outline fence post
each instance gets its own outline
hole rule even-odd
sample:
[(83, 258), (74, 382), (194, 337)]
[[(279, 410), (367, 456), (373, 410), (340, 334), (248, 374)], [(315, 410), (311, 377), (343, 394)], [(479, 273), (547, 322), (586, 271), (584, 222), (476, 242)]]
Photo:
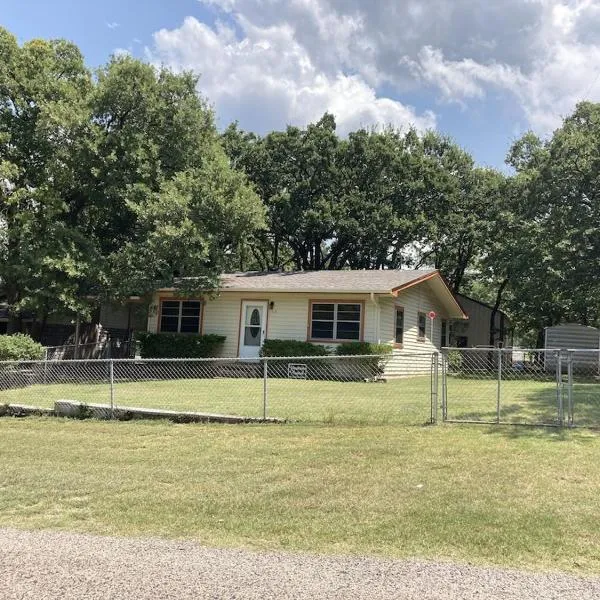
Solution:
[(47, 373), (48, 353), (48, 349), (46, 346), (45, 351), (44, 361), (43, 378), (43, 384), (46, 385), (47, 383)]
[(569, 427), (572, 427), (574, 423), (574, 419), (573, 394), (573, 351), (569, 350), (567, 353), (567, 408), (568, 414), (567, 419)]
[(111, 358), (109, 361), (109, 373), (110, 395), (110, 409), (111, 419), (114, 419), (114, 366), (113, 361)]
[(563, 427), (564, 421), (564, 409), (563, 405), (562, 384), (562, 353), (559, 349), (557, 352), (557, 362), (556, 360), (557, 368), (556, 372), (557, 394), (557, 400), (558, 420), (559, 426)]
[(447, 419), (447, 350), (442, 350), (442, 420), (444, 423)]
[(497, 388), (496, 411), (496, 423), (499, 424), (501, 417), (500, 410), (501, 412), (501, 392), (502, 370), (502, 349), (498, 347), (498, 364), (497, 371), (498, 375)]
[(431, 423), (436, 425), (438, 416), (438, 403), (439, 371), (439, 353), (435, 351), (432, 355), (431, 376)]
[(268, 412), (268, 392), (267, 388), (268, 372), (268, 361), (265, 357), (263, 360), (263, 419), (267, 420)]

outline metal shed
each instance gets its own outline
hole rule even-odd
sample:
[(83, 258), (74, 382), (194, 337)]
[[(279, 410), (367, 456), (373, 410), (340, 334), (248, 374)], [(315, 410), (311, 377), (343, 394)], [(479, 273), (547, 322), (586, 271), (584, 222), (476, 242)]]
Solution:
[[(574, 349), (580, 351), (573, 354), (573, 368), (579, 371), (587, 370), (594, 372), (598, 371), (600, 358), (600, 332), (598, 328), (575, 323), (567, 323), (545, 328), (545, 350), (561, 350)], [(546, 369), (555, 369), (556, 359), (549, 352), (546, 356)]]

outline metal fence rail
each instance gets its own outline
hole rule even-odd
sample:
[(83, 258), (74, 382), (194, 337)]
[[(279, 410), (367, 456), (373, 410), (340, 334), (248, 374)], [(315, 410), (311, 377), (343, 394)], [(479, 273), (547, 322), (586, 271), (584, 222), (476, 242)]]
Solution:
[(430, 352), (394, 358), (395, 367), (401, 369), (403, 376), (390, 376), (386, 372), (391, 356), (273, 357), (250, 361), (238, 359), (104, 359), (0, 363), (0, 404), (23, 404), (50, 408), (58, 401), (67, 401), (89, 405), (105, 405), (107, 415), (130, 408), (140, 408), (207, 413), (213, 415), (237, 415), (255, 419), (274, 418), (313, 423), (380, 424), (422, 424), (433, 419), (431, 397), (439, 361)]
[(89, 406), (104, 405), (105, 416), (116, 416), (141, 409), (234, 416), (260, 420), (270, 418), (311, 423), (423, 425), (437, 422), (440, 415), (443, 422), (600, 427), (600, 350), (478, 349), (446, 349), (440, 353), (405, 353), (381, 356), (271, 357), (252, 360), (218, 358), (210, 359), (101, 359), (13, 362), (0, 362), (0, 405), (25, 405), (51, 409), (58, 402)]
[(453, 349), (447, 348), (442, 350), (442, 419), (449, 422), (499, 423), (553, 426), (600, 426), (600, 350), (514, 349)]

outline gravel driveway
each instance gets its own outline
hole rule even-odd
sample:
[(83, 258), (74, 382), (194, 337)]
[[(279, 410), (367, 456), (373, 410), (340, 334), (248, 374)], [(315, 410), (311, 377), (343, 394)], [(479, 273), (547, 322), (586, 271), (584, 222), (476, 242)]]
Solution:
[(336, 557), (210, 549), (191, 542), (176, 542), (157, 539), (114, 538), (50, 532), (25, 532), (0, 528), (0, 595), (2, 599), (68, 600), (115, 599), (132, 600), (224, 598), (231, 599), (316, 599), (320, 598), (383, 599), (501, 599), (572, 599), (583, 600), (600, 598), (600, 579), (587, 579), (558, 574), (533, 574), (510, 570), (408, 560), (388, 560), (364, 557)]

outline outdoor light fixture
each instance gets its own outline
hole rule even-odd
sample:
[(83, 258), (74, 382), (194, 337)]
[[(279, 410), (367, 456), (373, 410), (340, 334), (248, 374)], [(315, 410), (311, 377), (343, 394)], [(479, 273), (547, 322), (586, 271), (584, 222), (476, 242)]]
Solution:
[(274, 307), (274, 301), (270, 301), (269, 306), (272, 311)]

